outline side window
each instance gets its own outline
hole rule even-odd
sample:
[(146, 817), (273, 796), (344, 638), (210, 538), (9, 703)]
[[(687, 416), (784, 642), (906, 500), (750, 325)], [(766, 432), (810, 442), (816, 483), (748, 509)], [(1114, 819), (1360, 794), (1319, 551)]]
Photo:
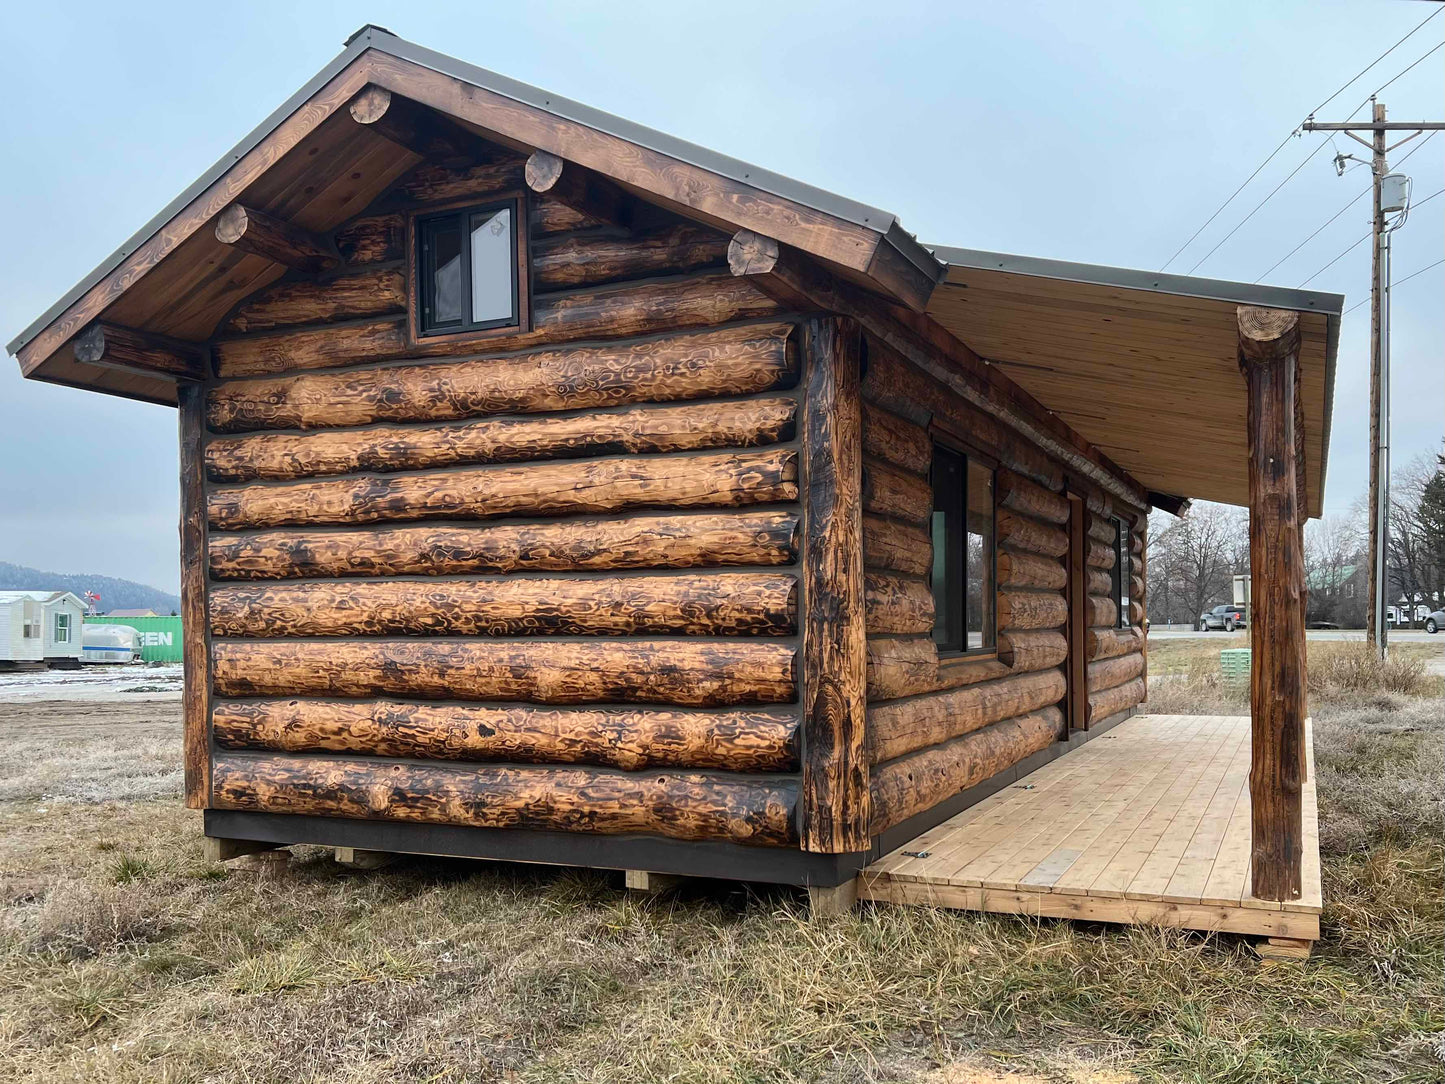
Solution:
[(518, 242), (520, 214), (519, 201), (509, 200), (500, 203), (448, 211), (416, 218), (415, 295), (418, 310), (415, 326), (418, 336), (448, 335), (521, 325), (522, 299), (521, 247)]
[(1115, 560), (1111, 575), (1112, 596), (1118, 607), (1117, 625), (1121, 628), (1130, 627), (1130, 584), (1132, 572), (1132, 563), (1130, 529), (1123, 519), (1116, 518), (1114, 522), (1115, 532), (1114, 544)]
[(70, 638), (70, 615), (65, 613), (55, 613), (54, 618), (54, 640), (58, 643), (68, 643)]
[(934, 639), (941, 653), (987, 653), (995, 648), (994, 503), (993, 469), (951, 449), (935, 448), (932, 469), (933, 507), (931, 522), (933, 557), (931, 584), (935, 606)]

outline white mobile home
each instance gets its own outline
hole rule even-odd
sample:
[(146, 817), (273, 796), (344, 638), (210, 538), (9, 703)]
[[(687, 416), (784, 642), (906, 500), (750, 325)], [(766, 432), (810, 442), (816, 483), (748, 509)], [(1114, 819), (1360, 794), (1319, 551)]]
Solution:
[(45, 663), (55, 666), (76, 666), (82, 656), (82, 627), (85, 605), (81, 599), (71, 592), (21, 591), (0, 591), (0, 666), (18, 663)]

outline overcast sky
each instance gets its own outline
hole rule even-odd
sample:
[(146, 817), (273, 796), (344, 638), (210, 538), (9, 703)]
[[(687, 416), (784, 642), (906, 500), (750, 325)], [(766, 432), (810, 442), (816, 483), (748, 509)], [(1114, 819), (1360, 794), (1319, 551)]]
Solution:
[[(1371, 2), (1023, 3), (676, 3), (288, 3), (234, 5), (69, 3), (18, 5), (5, 18), (11, 46), (0, 74), (8, 107), (0, 113), (0, 339), (11, 339), (341, 50), (343, 39), (368, 18), (418, 43), (893, 212), (925, 242), (1156, 270), (1309, 111), (1429, 14), (1435, 4), (1401, 0)], [(89, 571), (178, 588), (175, 411), (21, 380), (13, 359), (0, 359), (0, 559), (58, 571)], [(1400, 286), (1394, 309), (1395, 459), (1439, 449), (1445, 415), (1445, 324), (1440, 266)], [(1252, 282), (1369, 184), (1365, 169), (1336, 177), (1326, 148), (1194, 273)], [(1340, 345), (1326, 512), (1345, 511), (1366, 484), (1369, 305), (1346, 314)], [(1187, 272), (1325, 137), (1294, 140), (1169, 270)], [(1294, 288), (1368, 230), (1368, 200), (1361, 200), (1263, 280)], [(1436, 52), (1382, 93), (1392, 119), (1440, 118), (1445, 96), (1445, 52)], [(1396, 238), (1395, 280), (1441, 258), (1445, 196), (1419, 208)], [(1443, 39), (1440, 15), (1320, 113), (1335, 120)], [(1308, 288), (1345, 293), (1347, 306), (1368, 299), (1369, 247), (1364, 243), (1310, 282)], [(1445, 134), (1408, 160), (1418, 202), (1445, 185)]]

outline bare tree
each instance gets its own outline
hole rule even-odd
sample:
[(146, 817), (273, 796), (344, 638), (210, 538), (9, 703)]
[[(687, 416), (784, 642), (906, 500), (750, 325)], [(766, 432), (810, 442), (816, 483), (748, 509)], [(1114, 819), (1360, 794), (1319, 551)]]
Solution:
[(1242, 571), (1248, 571), (1248, 530), (1243, 510), (1206, 502), (1195, 502), (1186, 518), (1151, 521), (1149, 533), (1149, 601), (1151, 621), (1196, 623), (1200, 613), (1218, 601), (1232, 601), (1231, 578), (1242, 560)]
[(1312, 521), (1306, 525), (1304, 554), (1308, 592), (1308, 620), (1337, 624), (1343, 627), (1357, 627), (1363, 624), (1365, 609), (1363, 566), (1366, 560), (1363, 506), (1358, 506), (1349, 513)]
[(1421, 455), (1405, 464), (1391, 479), (1391, 488), (1387, 588), (1392, 599), (1402, 599), (1404, 603), (1401, 613), (1413, 629), (1417, 623), (1416, 604), (1430, 597), (1434, 587), (1432, 551), (1437, 547), (1422, 513), (1430, 514), (1424, 506), (1434, 478), (1438, 471), (1432, 455)]

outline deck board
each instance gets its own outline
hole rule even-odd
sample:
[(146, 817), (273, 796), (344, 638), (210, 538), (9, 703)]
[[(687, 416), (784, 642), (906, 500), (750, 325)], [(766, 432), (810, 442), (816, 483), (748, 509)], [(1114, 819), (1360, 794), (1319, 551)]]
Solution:
[(1318, 937), (1321, 896), (1312, 736), (1307, 724), (1308, 779), (1303, 792), (1304, 837), (1303, 896), (1283, 904), (1250, 896), (1250, 722), (1247, 717), (1138, 715), (926, 832), (867, 868), (860, 879), (860, 897), (884, 901), (1101, 921), (1147, 923), (1312, 940)]

